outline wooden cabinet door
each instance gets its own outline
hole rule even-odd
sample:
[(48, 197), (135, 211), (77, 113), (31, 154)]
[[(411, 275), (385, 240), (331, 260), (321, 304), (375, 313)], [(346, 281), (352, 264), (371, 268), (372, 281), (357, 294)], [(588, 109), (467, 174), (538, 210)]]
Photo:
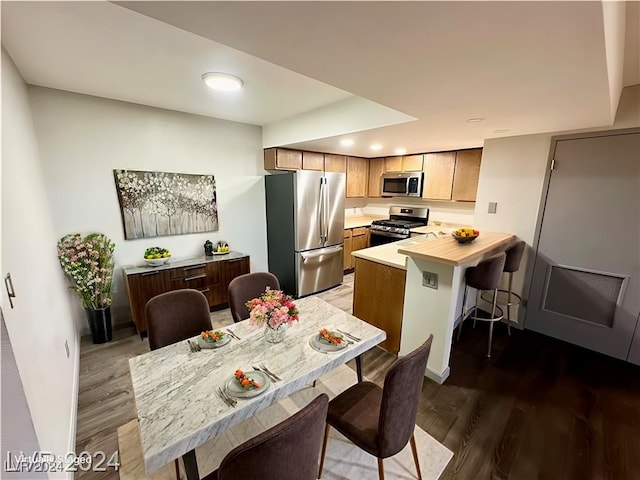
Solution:
[(395, 157), (385, 157), (385, 172), (402, 172), (402, 156), (397, 156)]
[(365, 197), (367, 196), (368, 168), (369, 162), (366, 158), (351, 157), (347, 157), (346, 192), (346, 198)]
[(302, 152), (302, 170), (307, 170), (324, 171), (324, 154), (315, 152)]
[(452, 200), (461, 201), (475, 201), (476, 199), (482, 153), (482, 149), (460, 150), (456, 154), (455, 170), (453, 184)]
[(302, 152), (298, 151), (276, 148), (264, 149), (264, 168), (267, 170), (276, 170), (280, 169), (285, 170), (298, 170), (302, 168)]
[(157, 270), (154, 271), (130, 275), (127, 276), (127, 285), (132, 315), (137, 331), (140, 334), (147, 331), (145, 309), (146, 303), (152, 298), (160, 294), (170, 291), (169, 270)]
[(352, 263), (352, 259), (351, 254), (352, 250), (352, 230), (347, 228), (344, 232), (344, 243), (343, 247), (344, 257), (344, 262), (343, 269), (345, 272), (350, 270), (353, 268)]
[(368, 239), (369, 241), (368, 232), (369, 228), (365, 227), (361, 227), (353, 229), (352, 240), (352, 251), (360, 250), (368, 247)]
[(418, 155), (402, 156), (402, 171), (407, 172), (418, 171), (418, 172), (423, 170), (423, 154)]
[(369, 164), (368, 197), (381, 197), (381, 178), (385, 171), (385, 158), (374, 158), (369, 160)]
[(422, 197), (428, 199), (447, 200), (451, 200), (452, 196), (453, 179), (454, 175), (456, 154), (455, 152), (444, 152), (440, 153), (424, 154), (424, 175), (423, 192)]
[(223, 261), (223, 281), (222, 287), (223, 289), (222, 293), (223, 303), (228, 303), (228, 284), (236, 277), (250, 272), (250, 267), (249, 256)]
[(346, 173), (346, 165), (347, 163), (345, 155), (325, 154), (325, 172), (333, 172)]
[(214, 261), (206, 264), (206, 268), (207, 284), (206, 291), (203, 292), (207, 298), (210, 307), (219, 305), (225, 303), (224, 297), (223, 278), (223, 267), (224, 261)]

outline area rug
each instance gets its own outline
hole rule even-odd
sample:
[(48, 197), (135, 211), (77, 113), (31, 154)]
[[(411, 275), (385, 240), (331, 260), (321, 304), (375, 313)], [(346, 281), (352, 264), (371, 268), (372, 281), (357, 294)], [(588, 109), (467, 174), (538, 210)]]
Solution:
[[(200, 475), (204, 476), (216, 469), (225, 455), (237, 445), (282, 421), (303, 407), (322, 392), (327, 393), (331, 399), (356, 382), (356, 373), (345, 365), (318, 379), (315, 387), (310, 386), (271, 406), (253, 417), (238, 424), (224, 434), (214, 438), (197, 449), (196, 454)], [(327, 480), (378, 479), (376, 458), (358, 448), (334, 429), (331, 430), (322, 478)], [(173, 462), (147, 475), (143, 463), (137, 420), (134, 420), (118, 428), (118, 436), (120, 459), (120, 480), (175, 480), (175, 471)], [(415, 434), (422, 476), (424, 480), (438, 479), (452, 457), (453, 453), (416, 425)], [(410, 446), (406, 446), (404, 450), (393, 457), (384, 460), (385, 476), (388, 479), (408, 480), (417, 478)], [(184, 478), (184, 470), (181, 463), (181, 477)]]

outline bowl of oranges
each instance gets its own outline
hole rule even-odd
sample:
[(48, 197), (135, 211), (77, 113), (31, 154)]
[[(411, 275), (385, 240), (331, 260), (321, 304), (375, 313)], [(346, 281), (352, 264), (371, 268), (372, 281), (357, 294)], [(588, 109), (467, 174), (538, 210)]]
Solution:
[(478, 237), (480, 233), (478, 230), (471, 228), (458, 228), (452, 232), (452, 236), (460, 243), (470, 243)]
[(146, 249), (144, 255), (144, 259), (146, 264), (150, 266), (158, 266), (164, 264), (168, 259), (171, 255), (168, 250), (160, 247), (152, 247)]

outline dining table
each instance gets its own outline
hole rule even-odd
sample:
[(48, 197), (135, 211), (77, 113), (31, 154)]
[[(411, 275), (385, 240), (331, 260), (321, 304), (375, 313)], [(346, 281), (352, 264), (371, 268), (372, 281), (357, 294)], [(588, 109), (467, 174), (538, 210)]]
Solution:
[[(129, 363), (145, 469), (150, 473), (182, 456), (188, 480), (200, 480), (195, 451), (197, 447), (267, 407), (312, 383), (318, 378), (352, 359), (357, 359), (358, 375), (354, 374), (354, 383), (362, 379), (360, 355), (386, 339), (385, 331), (367, 323), (315, 296), (296, 299), (296, 305), (299, 311), (299, 320), (288, 327), (284, 340), (278, 343), (270, 343), (264, 337), (264, 326), (253, 325), (248, 319), (218, 330), (227, 333), (227, 339), (216, 348), (203, 348), (192, 352), (191, 344), (202, 342), (195, 337), (131, 358)], [(319, 330), (324, 329), (334, 332), (346, 332), (339, 347), (319, 348), (318, 338)], [(259, 378), (264, 384), (244, 394), (243, 389), (236, 395), (237, 386), (234, 375), (237, 370), (245, 371), (248, 378)], [(253, 367), (263, 365), (279, 378), (278, 382)], [(220, 389), (233, 396), (235, 407), (217, 393)], [(229, 330), (238, 338), (231, 337)]]

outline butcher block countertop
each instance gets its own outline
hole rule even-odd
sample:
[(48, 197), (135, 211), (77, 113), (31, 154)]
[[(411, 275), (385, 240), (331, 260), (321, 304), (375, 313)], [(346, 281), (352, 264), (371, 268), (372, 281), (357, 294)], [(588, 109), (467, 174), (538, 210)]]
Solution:
[(377, 220), (389, 218), (384, 216), (366, 215), (358, 215), (356, 216), (345, 216), (344, 221), (344, 228), (347, 229), (361, 227), (370, 226), (373, 220)]
[(392, 243), (390, 243), (363, 249), (352, 252), (352, 256), (377, 263), (386, 265), (395, 268), (406, 270), (406, 263), (407, 257), (398, 253), (399, 246), (397, 241)]
[(506, 233), (492, 232), (482, 231), (479, 237), (470, 243), (462, 244), (458, 243), (451, 235), (445, 236), (433, 241), (399, 245), (398, 254), (410, 256), (417, 259), (424, 260), (456, 266), (469, 263), (493, 251), (499, 252), (505, 250), (508, 245), (516, 240), (515, 235)]

